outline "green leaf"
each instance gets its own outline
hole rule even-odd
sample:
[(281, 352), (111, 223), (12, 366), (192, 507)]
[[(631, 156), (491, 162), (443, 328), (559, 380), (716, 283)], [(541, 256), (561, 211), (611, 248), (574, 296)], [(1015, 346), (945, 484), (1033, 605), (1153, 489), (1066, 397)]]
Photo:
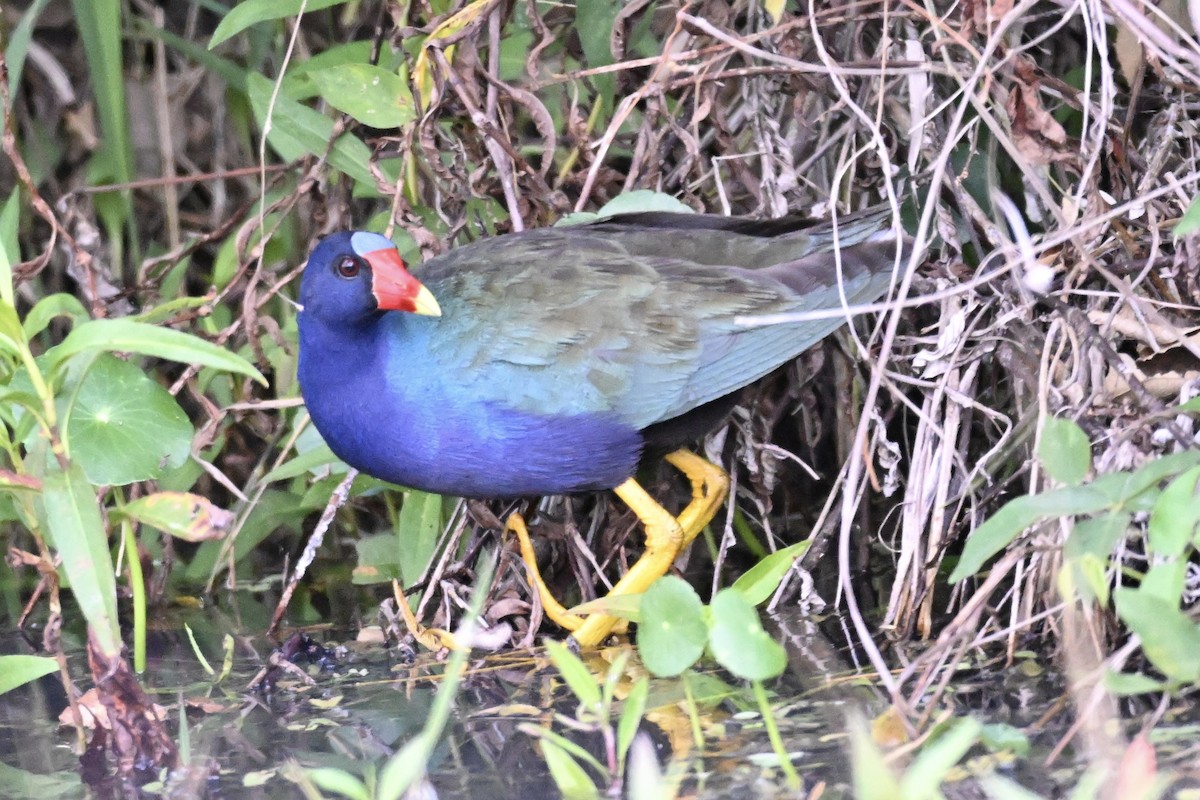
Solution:
[(982, 725), (976, 720), (968, 717), (958, 719), (950, 723), (947, 730), (922, 748), (917, 757), (909, 764), (900, 780), (900, 797), (936, 797), (940, 786), (947, 778), (950, 772), (962, 759), (979, 738)]
[(1170, 483), (1160, 494), (1156, 502), (1148, 524), (1148, 546), (1151, 553), (1171, 558), (1181, 558), (1197, 535), (1197, 529), (1200, 524), (1200, 504), (1197, 497), (1197, 485), (1200, 480), (1200, 466), (1186, 471)]
[(1144, 504), (1146, 493), (1165, 479), (1200, 464), (1200, 450), (1188, 450), (1151, 459), (1132, 472), (1118, 472), (1101, 475), (1089, 484), (1092, 489), (1102, 492), (1113, 506), (1123, 506), (1143, 501), (1143, 506), (1131, 505), (1129, 510), (1150, 510), (1149, 506)]
[(712, 627), (709, 638), (709, 648), (713, 656), (723, 667), (736, 676), (747, 680), (761, 681), (776, 677), (783, 672), (787, 664), (786, 652), (763, 628), (756, 609), (739, 593), (731, 589), (723, 589), (715, 596), (711, 604)]
[(1077, 521), (1064, 546), (1064, 555), (1069, 559), (1077, 559), (1089, 555), (1102, 560), (1107, 560), (1127, 532), (1131, 523), (1131, 515), (1127, 512), (1106, 512), (1089, 519)]
[(756, 606), (768, 599), (777, 589), (780, 582), (795, 563), (807, 550), (811, 541), (805, 540), (775, 552), (764, 558), (735, 581), (731, 588), (739, 593), (752, 605)]
[(354, 543), (357, 554), (357, 563), (352, 572), (352, 582), (356, 585), (369, 585), (402, 580), (399, 562), (400, 554), (396, 546), (396, 537), (392, 534), (379, 534), (358, 537)]
[(627, 756), (630, 747), (639, 729), (648, 704), (649, 686), (649, 679), (645, 676), (641, 676), (634, 683), (625, 698), (617, 728), (617, 753), (619, 763), (623, 764)]
[(182, 465), (189, 456), (194, 429), (173, 396), (151, 379), (135, 364), (104, 354), (95, 362), (82, 380), (67, 422), (67, 438), (72, 456), (81, 464), (91, 482), (98, 485), (122, 485), (158, 477)]
[(1193, 200), (1172, 231), (1173, 235), (1177, 237), (1182, 237), (1191, 235), (1200, 232), (1200, 195)]
[(593, 713), (597, 713), (601, 705), (601, 690), (597, 680), (579, 657), (570, 652), (563, 644), (553, 641), (546, 641), (547, 654), (564, 681), (585, 708)]
[(1177, 602), (1183, 593), (1187, 582), (1187, 570), (1189, 562), (1185, 559), (1175, 559), (1168, 561), (1161, 561), (1151, 564), (1138, 587), (1139, 591), (1156, 596), (1167, 602)]
[[(13, 189), (0, 211), (0, 300), (12, 308), (14, 301), (12, 275), (12, 267), (20, 261), (18, 230), (19, 215), (22, 204), (19, 190)], [(14, 68), (11, 58), (12, 49), (27, 19), (34, 17), (39, 5), (45, 5), (45, 0), (40, 0), (26, 12), (13, 34), (14, 40), (9, 47), (10, 85), (15, 85), (19, 79), (19, 68)], [(0, 109), (0, 123), (3, 119), (4, 109)]]
[(1121, 696), (1129, 696), (1159, 692), (1169, 688), (1170, 684), (1140, 673), (1118, 673), (1107, 668), (1104, 678), (1104, 686), (1110, 693)]
[(209, 43), (209, 50), (255, 24), (265, 21), (295, 16), (300, 13), (302, 8), (307, 13), (341, 4), (347, 0), (245, 0), (230, 10), (217, 26)]
[(62, 343), (51, 351), (56, 366), (75, 354), (90, 350), (139, 353), (179, 362), (199, 365), (248, 376), (265, 386), (268, 382), (255, 367), (243, 358), (221, 347), (189, 334), (168, 328), (151, 325), (127, 318), (92, 320), (75, 328)]
[(132, 501), (111, 513), (154, 527), (184, 541), (197, 542), (223, 538), (231, 530), (235, 518), (233, 514), (217, 506), (206, 498), (192, 493), (163, 491), (150, 494)]
[(247, 90), (255, 116), (261, 128), (265, 128), (268, 117), (272, 120), (267, 135), (268, 144), (286, 161), (294, 161), (309, 156), (325, 156), (327, 152), (329, 164), (367, 187), (375, 187), (374, 179), (368, 167), (372, 157), (370, 149), (354, 135), (347, 133), (338, 138), (331, 149), (329, 145), (334, 135), (334, 124), (332, 119), (279, 93), (272, 106), (273, 84), (259, 74), (249, 74), (247, 78)]
[(1055, 417), (1045, 417), (1038, 449), (1038, 457), (1049, 475), (1058, 482), (1068, 485), (1077, 485), (1083, 481), (1091, 467), (1090, 442), (1081, 427), (1072, 420)]
[[(87, 59), (87, 74), (100, 118), (101, 140), (101, 157), (95, 164), (103, 163), (113, 182), (125, 182), (131, 179), (133, 172), (133, 156), (129, 133), (129, 115), (127, 111), (122, 54), (123, 11), (120, 0), (73, 0), (74, 18), (82, 39)], [(120, 201), (121, 215), (127, 215), (132, 209), (127, 196)]]
[(565, 215), (556, 222), (556, 226), (566, 226), (586, 223), (621, 214), (654, 211), (665, 211), (679, 213), (695, 213), (692, 209), (671, 195), (650, 190), (640, 189), (620, 194), (609, 201), (596, 212), (578, 212)]
[(304, 773), (319, 789), (329, 792), (335, 792), (351, 800), (371, 800), (371, 793), (362, 781), (345, 770), (333, 767), (307, 768)]
[(0, 348), (7, 352), (9, 356), (15, 359), (20, 359), (23, 353), (28, 349), (20, 319), (14, 307), (8, 302), (0, 299)]
[(114, 569), (108, 546), (108, 538), (94, 490), (79, 464), (71, 463), (65, 472), (52, 458), (43, 479), (42, 507), (40, 511), (42, 527), (61, 558), (60, 571), (70, 584), (73, 593), (88, 622), (94, 640), (105, 656), (115, 658), (121, 653), (121, 640), (119, 635)]
[(44, 676), (58, 671), (58, 661), (53, 658), (21, 654), (0, 656), (0, 696), (24, 684)]
[(45, 297), (36, 303), (26, 316), (23, 325), (25, 335), (28, 339), (32, 340), (46, 328), (53, 319), (64, 316), (70, 318), (74, 324), (84, 323), (90, 319), (90, 315), (79, 300), (72, 295), (63, 293), (57, 293)]
[(557, 744), (542, 736), (539, 741), (544, 760), (558, 791), (565, 800), (599, 800), (599, 791), (586, 772), (568, 752)]
[[(294, 478), (330, 464), (339, 463), (339, 459), (325, 443), (321, 444), (308, 450), (285, 462), (265, 475), (261, 481), (265, 484)], [(342, 469), (333, 470), (337, 472), (345, 472), (344, 464)]]
[[(22, 82), (23, 67), (37, 20), (50, 0), (34, 0), (23, 12), (19, 21), (11, 30), (5, 50), (5, 59), (9, 71), (8, 80), (11, 87), (19, 87)], [(11, 294), (5, 294), (0, 288), (0, 298), (12, 301)], [(7, 242), (0, 236), (0, 254)], [(0, 120), (2, 120), (6, 109), (0, 109)]]
[(901, 791), (899, 782), (879, 747), (872, 738), (869, 725), (857, 712), (853, 712), (848, 720), (850, 744), (850, 762), (852, 774), (852, 796), (858, 800), (897, 800), (906, 797)]
[(676, 676), (695, 663), (703, 653), (708, 634), (704, 606), (693, 588), (680, 578), (668, 575), (657, 580), (643, 593), (640, 606), (641, 620), (637, 632), (638, 649), (644, 664), (651, 673), (660, 677)]
[(1039, 494), (1019, 497), (1008, 502), (978, 528), (967, 540), (962, 555), (949, 580), (954, 583), (974, 574), (990, 559), (1005, 548), (1028, 527), (1045, 518), (1095, 512), (1108, 508), (1110, 501), (1108, 494), (1090, 486), (1066, 487)]
[(374, 128), (397, 128), (416, 118), (415, 104), (408, 84), (394, 72), (369, 64), (360, 63), (336, 66), (310, 73), (326, 102), (359, 122)]
[(622, 594), (620, 595), (608, 595), (579, 604), (571, 609), (573, 613), (582, 616), (593, 614), (603, 614), (641, 624), (641, 612), (642, 594)]
[(994, 723), (983, 725), (980, 730), (980, 741), (992, 752), (1009, 751), (1018, 757), (1022, 757), (1029, 753), (1031, 746), (1029, 738), (1021, 729), (1006, 723)]
[(1143, 651), (1152, 664), (1169, 678), (1180, 682), (1193, 683), (1200, 679), (1200, 661), (1195, 654), (1200, 653), (1200, 628), (1178, 609), (1178, 601), (1169, 601), (1137, 589), (1119, 588), (1113, 593), (1119, 617), (1141, 638)]
[(398, 558), (402, 581), (406, 587), (416, 583), (425, 572), (435, 555), (436, 547), (443, 525), (443, 501), (441, 495), (411, 490), (404, 493), (404, 498), (395, 529)]

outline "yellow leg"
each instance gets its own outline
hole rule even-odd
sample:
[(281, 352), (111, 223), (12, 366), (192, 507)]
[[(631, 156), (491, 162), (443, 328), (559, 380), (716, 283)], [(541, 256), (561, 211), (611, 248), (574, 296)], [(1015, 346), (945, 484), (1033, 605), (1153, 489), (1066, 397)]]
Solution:
[[(728, 477), (722, 469), (682, 448), (668, 455), (665, 459), (685, 475), (692, 483), (692, 500), (676, 519), (656, 501), (632, 477), (613, 490), (635, 513), (646, 528), (646, 546), (642, 555), (612, 589), (608, 596), (643, 593), (653, 582), (667, 573), (676, 558), (710, 521), (725, 498), (728, 490)], [(594, 614), (584, 617), (571, 613), (554, 598), (538, 572), (532, 545), (522, 517), (513, 513), (506, 526), (517, 535), (523, 560), (528, 570), (530, 582), (537, 588), (547, 616), (558, 625), (573, 632), (572, 638), (583, 648), (595, 647), (625, 620), (602, 614)]]
[(573, 631), (583, 625), (584, 618), (569, 612), (553, 595), (541, 577), (532, 543), (523, 516), (515, 511), (506, 521), (506, 529), (516, 534), (520, 549), (522, 560), (526, 567), (529, 582), (539, 593), (543, 609), (548, 617), (557, 624), (565, 629)]
[(692, 542), (711, 520), (727, 496), (729, 485), (728, 475), (718, 466), (684, 449), (680, 449), (667, 455), (666, 460), (687, 477), (692, 483), (693, 499), (677, 518), (683, 532), (682, 549)]

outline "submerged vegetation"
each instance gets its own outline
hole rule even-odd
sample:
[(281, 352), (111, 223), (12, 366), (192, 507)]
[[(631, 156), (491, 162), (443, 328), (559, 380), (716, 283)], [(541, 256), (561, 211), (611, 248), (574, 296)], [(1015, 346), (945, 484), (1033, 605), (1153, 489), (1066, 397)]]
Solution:
[[(390, 645), (451, 653), (429, 725), (359, 777), (334, 768), (289, 773), (302, 792), (395, 798), (421, 780), (446, 724), (468, 648), (527, 649), (561, 633), (545, 622), (502, 521), (515, 510), (529, 518), (552, 587), (588, 604), (638, 553), (633, 517), (603, 496), (471, 504), (392, 486), (346, 471), (310, 426), (296, 389), (296, 277), (317, 235), (353, 226), (388, 233), (410, 262), (477, 238), (623, 211), (678, 208), (769, 218), (796, 211), (822, 217), (884, 203), (915, 245), (885, 303), (858, 311), (854, 325), (756, 386), (703, 450), (732, 471), (734, 499), (693, 547), (690, 562), (633, 603), (604, 610), (642, 623), (637, 659), (624, 652), (607, 670), (552, 645), (547, 652), (576, 709), (523, 724), (564, 795), (663, 796), (694, 779), (682, 752), (674, 762), (636, 734), (662, 699), (633, 662), (673, 681), (688, 740), (702, 747), (695, 663), (704, 658), (726, 670), (715, 695), (762, 719), (781, 781), (816, 797), (823, 788), (792, 769), (768, 691), (790, 660), (752, 606), (837, 612), (888, 702), (883, 715), (846, 724), (854, 769), (845, 782), (858, 797), (936, 797), (971, 751), (1027, 757), (1029, 738), (1057, 716), (1061, 733), (1046, 762), (1070, 747), (1086, 769), (1079, 796), (1149, 797), (1196, 768), (1155, 749), (1153, 730), (1167, 712), (1187, 718), (1199, 680), (1200, 286), (1200, 21), (1180, 4), (1005, 2), (916, 5), (887, 2), (496, 2), (492, 0), (246, 0), (231, 7), (209, 0), (36, 0), (0, 9), (2, 137), (0, 169), (0, 515), (10, 571), (4, 583), (5, 626), (25, 629), (31, 648), (0, 657), (0, 692), (55, 673), (82, 743), (89, 684), (110, 716), (111, 767), (126, 778), (205, 772), (181, 707), (167, 724), (143, 690), (148, 619), (175, 604), (229, 607), (246, 591), (280, 610), (250, 633), (328, 621), (378, 631)], [(1022, 729), (971, 715), (958, 679), (1026, 663), (1034, 650), (1065, 677), (1061, 701)], [(989, 775), (979, 785), (993, 798), (1051, 792)], [(666, 470), (644, 481), (677, 507), (688, 491)], [(87, 619), (86, 643), (63, 624), (75, 608)], [(587, 750), (568, 734), (582, 731), (602, 744)]]

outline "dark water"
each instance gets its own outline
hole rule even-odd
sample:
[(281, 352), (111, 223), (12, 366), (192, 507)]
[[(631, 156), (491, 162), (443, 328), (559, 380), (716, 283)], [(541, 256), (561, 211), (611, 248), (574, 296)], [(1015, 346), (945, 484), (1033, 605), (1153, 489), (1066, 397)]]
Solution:
[[(232, 672), (218, 684), (203, 670), (182, 627), (190, 624), (201, 650), (215, 669), (221, 670), (223, 641), (233, 620), (196, 613), (171, 616), (151, 638), (151, 661), (144, 681), (177, 730), (182, 699), (187, 721), (187, 753), (193, 768), (186, 779), (176, 776), (172, 796), (263, 798), (304, 796), (286, 774), (296, 767), (338, 767), (360, 776), (367, 774), (424, 727), (444, 667), (432, 654), (419, 653), (411, 663), (400, 648), (355, 643), (334, 631), (315, 629), (308, 633), (331, 648), (331, 665), (299, 664), (302, 674), (277, 676), (269, 693), (248, 691), (248, 685), (266, 661), (273, 644), (252, 636), (234, 636)], [(803, 797), (824, 783), (822, 798), (851, 797), (846, 719), (852, 710), (870, 720), (887, 708), (887, 700), (865, 670), (857, 680), (853, 652), (834, 643), (838, 626), (785, 618), (776, 620), (776, 634), (789, 648), (790, 670), (772, 686), (776, 720), (805, 788), (798, 796), (786, 787), (755, 704), (745, 686), (712, 670), (694, 674), (689, 687), (700, 711), (695, 721), (686, 712), (684, 688), (678, 680), (652, 681), (649, 713), (643, 724), (661, 766), (677, 778), (683, 795), (698, 797), (757, 796)], [(443, 798), (559, 797), (535, 738), (521, 726), (549, 726), (605, 761), (602, 735), (573, 724), (578, 704), (540, 652), (495, 655), (471, 660), (449, 727), (429, 764), (431, 790)], [(980, 796), (971, 774), (998, 770), (1048, 797), (1076, 782), (1080, 771), (1066, 758), (1050, 769), (1039, 765), (1069, 723), (1069, 714), (1043, 721), (1046, 710), (1062, 696), (1063, 681), (1039, 665), (1031, 669), (1027, 660), (1009, 669), (965, 670), (950, 696), (956, 712), (1028, 732), (1034, 752), (1004, 759), (978, 746), (947, 788), (947, 796)], [(89, 792), (82, 778), (74, 731), (56, 723), (67, 699), (55, 675), (0, 697), (0, 798), (85, 797)], [(73, 674), (82, 681), (87, 675), (77, 631), (67, 631)], [(0, 641), (0, 653), (31, 652), (28, 644), (9, 630)], [(617, 651), (594, 653), (588, 667), (603, 675)], [(1200, 737), (1195, 728), (1189, 741), (1180, 720), (1178, 753)], [(620, 687), (640, 675), (634, 659)], [(161, 793), (163, 787), (150, 784), (146, 795)], [(694, 740), (697, 725), (704, 742)]]

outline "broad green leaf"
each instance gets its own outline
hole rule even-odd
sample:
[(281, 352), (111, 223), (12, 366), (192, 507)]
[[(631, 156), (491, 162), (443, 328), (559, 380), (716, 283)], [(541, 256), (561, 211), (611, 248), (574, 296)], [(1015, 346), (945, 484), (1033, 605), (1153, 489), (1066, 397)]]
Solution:
[(111, 513), (154, 527), (184, 541), (197, 542), (223, 538), (231, 529), (235, 518), (234, 514), (217, 506), (206, 498), (192, 493), (161, 491), (133, 500)]
[(19, 654), (0, 656), (0, 696), (19, 686), (59, 670), (57, 659), (40, 656)]
[(1128, 531), (1131, 523), (1131, 515), (1127, 512), (1114, 511), (1099, 514), (1091, 518), (1077, 521), (1068, 537), (1064, 547), (1064, 553), (1068, 559), (1076, 559), (1089, 555), (1101, 560), (1107, 560), (1116, 546)]
[(309, 13), (340, 4), (347, 0), (245, 0), (232, 8), (215, 28), (209, 45), (211, 49), (255, 24), (261, 22), (295, 16), (303, 11)]
[(397, 128), (416, 118), (414, 101), (407, 83), (394, 72), (366, 63), (340, 65), (309, 73), (324, 98), (329, 104), (363, 124), (376, 128)]
[(65, 576), (90, 628), (95, 641), (105, 656), (116, 657), (121, 651), (114, 570), (108, 544), (108, 538), (94, 490), (79, 464), (72, 462), (65, 472), (52, 457), (43, 480), (42, 527), (61, 558), (60, 572)]
[(1123, 506), (1130, 510), (1149, 510), (1153, 506), (1148, 502), (1156, 498), (1146, 496), (1147, 491), (1155, 487), (1163, 480), (1200, 464), (1200, 450), (1188, 450), (1151, 459), (1132, 472), (1117, 472), (1100, 475), (1088, 485), (1093, 489), (1102, 492), (1113, 506)]
[(597, 800), (600, 796), (599, 791), (586, 772), (567, 751), (546, 737), (540, 737), (539, 743), (546, 766), (563, 800)]
[(1106, 493), (1089, 486), (1066, 487), (1039, 494), (1022, 496), (1009, 501), (970, 535), (957, 565), (950, 576), (950, 581), (954, 583), (974, 574), (991, 558), (1004, 549), (1026, 529), (1035, 523), (1046, 518), (1096, 512), (1107, 508), (1110, 502)]
[(1177, 558), (1182, 557), (1197, 535), (1197, 529), (1200, 524), (1200, 503), (1197, 496), (1197, 485), (1200, 480), (1200, 467), (1195, 467), (1182, 474), (1165, 487), (1158, 497), (1148, 524), (1148, 548), (1155, 555)]
[(750, 681), (762, 681), (779, 676), (787, 665), (786, 653), (781, 645), (772, 639), (763, 628), (756, 609), (743, 596), (733, 589), (724, 589), (717, 593), (711, 604), (712, 625), (709, 637), (709, 648), (713, 656), (723, 667), (736, 676)]
[[(614, 56), (611, 45), (611, 36), (621, 4), (604, 2), (584, 2), (575, 4), (575, 28), (584, 54), (587, 67), (596, 68), (614, 63)], [(603, 107), (603, 114), (610, 115), (614, 106), (616, 83), (614, 75), (602, 73), (589, 78)]]
[(360, 140), (348, 132), (340, 136), (330, 149), (329, 144), (334, 135), (334, 124), (332, 119), (279, 93), (272, 104), (273, 84), (259, 74), (249, 74), (247, 78), (247, 90), (255, 116), (260, 126), (265, 128), (268, 117), (271, 121), (267, 136), (268, 143), (285, 161), (294, 161), (309, 156), (325, 156), (328, 152), (328, 161), (334, 167), (367, 187), (374, 187), (374, 179), (368, 167), (372, 154), (369, 148)]
[(1188, 560), (1180, 558), (1167, 561), (1161, 561), (1151, 564), (1138, 587), (1139, 591), (1153, 595), (1167, 602), (1177, 602), (1186, 587)]
[(731, 588), (739, 593), (752, 605), (756, 606), (768, 599), (778, 587), (780, 582), (794, 564), (808, 549), (810, 542), (806, 540), (781, 549), (764, 558), (735, 581)]
[(1038, 449), (1038, 457), (1049, 475), (1058, 482), (1068, 485), (1077, 485), (1083, 481), (1091, 467), (1090, 442), (1081, 427), (1072, 420), (1055, 417), (1045, 417)]
[(189, 334), (168, 328), (151, 325), (127, 318), (93, 320), (76, 327), (59, 346), (52, 349), (54, 364), (58, 365), (73, 355), (88, 350), (102, 350), (112, 352), (130, 352), (153, 356), (174, 361), (204, 366), (247, 376), (266, 386), (266, 380), (251, 363), (226, 349)]
[(1200, 195), (1193, 200), (1172, 231), (1173, 235), (1177, 237), (1182, 237), (1191, 235), (1200, 232)]
[(656, 676), (665, 677), (677, 675), (695, 663), (703, 653), (708, 634), (704, 606), (693, 588), (680, 578), (669, 575), (657, 580), (643, 593), (640, 606), (641, 618), (637, 632), (637, 642), (640, 655), (647, 669)]
[(563, 644), (553, 641), (546, 641), (546, 653), (564, 681), (586, 709), (593, 713), (597, 713), (601, 705), (601, 690), (596, 678), (579, 657), (570, 652)]
[(405, 492), (395, 531), (402, 581), (406, 587), (416, 583), (424, 573), (434, 557), (439, 536), (443, 527), (443, 501), (440, 495), (413, 490)]
[(1143, 652), (1153, 665), (1169, 678), (1180, 682), (1193, 683), (1200, 679), (1200, 628), (1179, 609), (1177, 601), (1169, 601), (1137, 589), (1119, 588), (1114, 593), (1117, 614), (1142, 641)]
[(195, 429), (172, 395), (144, 374), (139, 366), (102, 353), (83, 379), (67, 420), (67, 438), (72, 456), (81, 464), (90, 481), (98, 485), (120, 485), (155, 478), (182, 465), (189, 455)]

